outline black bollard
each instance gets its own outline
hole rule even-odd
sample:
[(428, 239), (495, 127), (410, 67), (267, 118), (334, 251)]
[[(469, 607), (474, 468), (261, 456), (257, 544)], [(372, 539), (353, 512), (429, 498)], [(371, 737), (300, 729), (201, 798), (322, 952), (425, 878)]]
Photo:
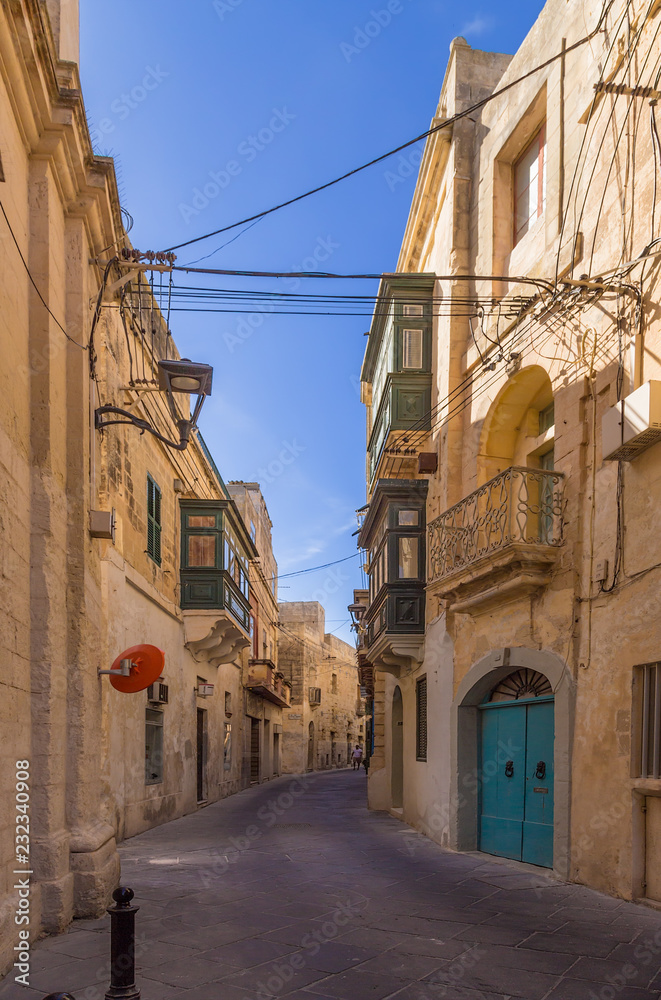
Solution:
[(129, 888), (121, 887), (115, 889), (112, 895), (116, 905), (107, 909), (111, 917), (111, 983), (105, 995), (105, 1000), (140, 1000), (140, 990), (135, 987), (135, 914), (140, 907), (130, 905), (135, 893)]

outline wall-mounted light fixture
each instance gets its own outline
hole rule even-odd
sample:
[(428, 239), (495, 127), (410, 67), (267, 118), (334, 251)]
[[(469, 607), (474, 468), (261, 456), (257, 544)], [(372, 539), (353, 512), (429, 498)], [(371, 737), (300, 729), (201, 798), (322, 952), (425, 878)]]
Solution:
[[(98, 407), (95, 413), (95, 427), (100, 429), (117, 424), (131, 424), (139, 428), (142, 432), (147, 431), (173, 449), (184, 450), (188, 445), (191, 433), (197, 422), (205, 398), (211, 395), (213, 368), (209, 364), (191, 362), (188, 358), (179, 360), (163, 360), (158, 362), (158, 375), (159, 389), (165, 392), (172, 418), (178, 429), (180, 439), (178, 443), (170, 440), (162, 435), (147, 421), (124, 409), (110, 405)], [(197, 394), (195, 405), (191, 407), (191, 419), (184, 419), (175, 401), (175, 393)], [(115, 414), (125, 419), (103, 419), (104, 414)]]
[(364, 631), (364, 627), (362, 624), (362, 620), (368, 607), (361, 603), (357, 602), (348, 606), (347, 610), (348, 610), (351, 616), (352, 623), (351, 628), (356, 630), (359, 634)]

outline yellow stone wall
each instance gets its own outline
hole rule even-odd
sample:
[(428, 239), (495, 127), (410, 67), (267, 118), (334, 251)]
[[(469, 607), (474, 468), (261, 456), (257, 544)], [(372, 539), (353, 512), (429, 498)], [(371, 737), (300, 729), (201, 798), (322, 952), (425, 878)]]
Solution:
[[(125, 333), (120, 318), (118, 294), (106, 294), (89, 348), (95, 310), (106, 262), (117, 248), (127, 245), (111, 159), (93, 156), (75, 62), (77, 46), (77, 2), (70, 0), (39, 5), (25, 0), (0, 8), (0, 199), (5, 215), (0, 212), (0, 339), (3, 361), (0, 378), (0, 523), (2, 527), (0, 634), (3, 668), (0, 677), (0, 790), (6, 807), (14, 800), (16, 761), (30, 760), (30, 938), (64, 929), (71, 919), (101, 914), (120, 875), (115, 841), (197, 808), (196, 737), (197, 709), (206, 711), (207, 764), (204, 798), (211, 802), (243, 785), (241, 658), (247, 635), (215, 666), (187, 647), (193, 625), (179, 607), (179, 497), (224, 498), (224, 488), (194, 437), (186, 452), (175, 452), (133, 427), (95, 430), (91, 414), (99, 404), (130, 406), (171, 439), (177, 433), (157, 391), (141, 401), (130, 384), (127, 337), (135, 360), (139, 339), (133, 326)], [(108, 668), (121, 651), (143, 641), (163, 648), (170, 703), (165, 706), (165, 772), (162, 784), (144, 785), (146, 693), (119, 694), (97, 670)], [(0, 973), (10, 967), (20, 925), (16, 921), (14, 810), (4, 807), (0, 817)], [(146, 473), (151, 473), (163, 491), (162, 563), (159, 567), (146, 555)], [(118, 520), (115, 542), (90, 536), (89, 511), (114, 509)], [(231, 696), (234, 751), (230, 769), (222, 765), (226, 690)], [(177, 356), (156, 310), (154, 357)], [(202, 699), (196, 695), (198, 677), (215, 685), (213, 697)], [(108, 273), (108, 284), (122, 274), (115, 263)], [(151, 337), (144, 356), (151, 379)], [(135, 302), (135, 280), (126, 294)]]
[[(355, 650), (348, 644), (325, 631), (325, 616), (323, 608), (316, 602), (288, 602), (280, 604), (279, 665), (292, 686), (291, 708), (283, 710), (283, 773), (297, 773), (347, 765), (347, 743), (364, 745), (364, 716), (357, 714), (359, 685)], [(321, 703), (312, 706), (309, 701), (309, 687), (321, 688)], [(309, 725), (314, 725), (314, 744), (310, 768), (308, 753)], [(335, 756), (331, 739), (331, 732), (335, 733)], [(333, 690), (333, 674), (336, 678), (336, 691)]]
[[(560, 874), (619, 896), (659, 898), (652, 874), (661, 857), (645, 856), (645, 824), (649, 844), (659, 844), (655, 809), (643, 809), (661, 795), (661, 780), (634, 778), (638, 742), (632, 693), (633, 667), (661, 659), (658, 582), (661, 553), (653, 518), (661, 500), (658, 444), (623, 466), (623, 562), (617, 587), (607, 594), (596, 579), (597, 563), (609, 559), (609, 586), (616, 557), (617, 463), (602, 459), (601, 417), (617, 400), (647, 380), (659, 378), (658, 257), (646, 264), (642, 315), (630, 290), (595, 296), (565, 288), (551, 311), (536, 308), (534, 322), (486, 319), (483, 334), (474, 315), (475, 344), (466, 317), (437, 318), (434, 333), (434, 405), (441, 404), (429, 435), (416, 441), (419, 450), (439, 453), (439, 472), (429, 480), (428, 521), (433, 520), (505, 467), (539, 465), (539, 453), (551, 443), (565, 484), (564, 541), (549, 584), (471, 613), (453, 611), (428, 588), (425, 659), (419, 669), (377, 679), (376, 735), (384, 744), (370, 776), (370, 803), (377, 808), (390, 808), (390, 709), (395, 683), (402, 688), (405, 725), (404, 819), (442, 843), (456, 846), (457, 764), (456, 699), (482, 659), (519, 648), (563, 661), (570, 706), (561, 722), (568, 730), (569, 788), (557, 790), (557, 821), (566, 824), (568, 840), (562, 859), (555, 858)], [(608, 17), (607, 29), (531, 76), (453, 127), (449, 152), (437, 137), (428, 140), (397, 270), (486, 276), (471, 284), (438, 280), (437, 295), (533, 294), (537, 288), (522, 281), (506, 285), (492, 276), (524, 276), (554, 283), (556, 275), (597, 280), (638, 255), (659, 232), (651, 229), (654, 165), (647, 99), (602, 95), (589, 115), (600, 74), (619, 83), (648, 85), (661, 62), (658, 4), (633, 3), (631, 26), (623, 20), (624, 3), (615, 3)], [(454, 41), (437, 115), (445, 118), (522, 76), (560, 50), (564, 38), (569, 49), (597, 24), (602, 4), (549, 0), (519, 51), (512, 58), (473, 50), (461, 38)], [(511, 166), (544, 119), (546, 123), (547, 176), (545, 214), (512, 249)], [(430, 743), (427, 763), (416, 762), (413, 751), (415, 680), (428, 675)], [(547, 375), (555, 404), (555, 430), (541, 437), (529, 419), (539, 408)], [(506, 355), (514, 350), (521, 355), (509, 372), (503, 361), (490, 370), (481, 364), (480, 353), (496, 358), (498, 336)], [(640, 264), (617, 284), (638, 283)], [(616, 154), (614, 142), (619, 133), (627, 137)], [(639, 31), (635, 62), (627, 64)]]

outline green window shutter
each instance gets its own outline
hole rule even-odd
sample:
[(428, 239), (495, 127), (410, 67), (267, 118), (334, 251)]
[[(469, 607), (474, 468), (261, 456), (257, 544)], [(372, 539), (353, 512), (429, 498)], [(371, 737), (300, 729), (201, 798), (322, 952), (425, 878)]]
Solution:
[(160, 489), (149, 474), (147, 480), (147, 553), (157, 564), (161, 565), (161, 531), (162, 527), (161, 518), (162, 495)]

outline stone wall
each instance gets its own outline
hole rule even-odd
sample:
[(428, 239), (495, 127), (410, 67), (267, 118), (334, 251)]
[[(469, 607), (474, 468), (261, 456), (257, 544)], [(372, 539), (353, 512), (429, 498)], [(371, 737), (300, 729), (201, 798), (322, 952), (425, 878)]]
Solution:
[[(279, 605), (281, 630), (279, 645), (279, 666), (292, 685), (291, 707), (283, 712), (283, 773), (298, 773), (348, 765), (348, 747), (359, 743), (364, 747), (364, 716), (358, 714), (359, 701), (359, 686), (355, 649), (336, 637), (325, 633), (323, 608), (316, 602), (286, 602)], [(310, 688), (321, 689), (320, 704), (310, 704)]]
[[(397, 270), (475, 275), (473, 282), (438, 281), (437, 294), (464, 296), (518, 295), (534, 304), (517, 319), (502, 319), (494, 308), (479, 318), (437, 318), (434, 339), (435, 416), (428, 439), (416, 442), (421, 450), (439, 453), (439, 472), (429, 480), (429, 522), (510, 465), (538, 467), (542, 453), (553, 447), (554, 467), (564, 480), (563, 539), (549, 581), (468, 611), (439, 596), (438, 580), (428, 586), (426, 652), (420, 668), (376, 679), (376, 754), (370, 780), (370, 802), (378, 808), (391, 807), (390, 708), (396, 685), (401, 687), (404, 709), (404, 819), (441, 842), (463, 849), (476, 846), (477, 819), (464, 764), (468, 752), (460, 708), (484, 680), (485, 663), (496, 681), (507, 664), (533, 663), (555, 678), (557, 784), (554, 864), (559, 874), (623, 897), (659, 899), (656, 802), (661, 793), (661, 780), (636, 777), (640, 751), (639, 703), (635, 682), (641, 665), (661, 660), (657, 577), (661, 551), (651, 526), (660, 497), (658, 444), (630, 462), (604, 461), (601, 430), (604, 413), (639, 385), (660, 378), (657, 259), (609, 279), (623, 262), (634, 260), (659, 233), (652, 226), (655, 166), (646, 100), (626, 94), (594, 94), (599, 79), (652, 87), (661, 57), (658, 4), (633, 3), (627, 22), (622, 1), (613, 5), (599, 31), (585, 41), (600, 19), (601, 4), (550, 0), (513, 58), (473, 51), (462, 38), (454, 41), (437, 115), (450, 117), (488, 92), (525, 78), (453, 128), (449, 151), (429, 138)], [(515, 162), (545, 122), (546, 183), (543, 212), (516, 246), (513, 239), (512, 181)], [(413, 748), (415, 681), (428, 676), (429, 759), (416, 762)], [(533, 418), (551, 400), (555, 406), (555, 425), (542, 435)], [(565, 45), (568, 53), (532, 75), (525, 75)], [(603, 580), (596, 572), (608, 560)], [(595, 287), (580, 286), (587, 275)]]

